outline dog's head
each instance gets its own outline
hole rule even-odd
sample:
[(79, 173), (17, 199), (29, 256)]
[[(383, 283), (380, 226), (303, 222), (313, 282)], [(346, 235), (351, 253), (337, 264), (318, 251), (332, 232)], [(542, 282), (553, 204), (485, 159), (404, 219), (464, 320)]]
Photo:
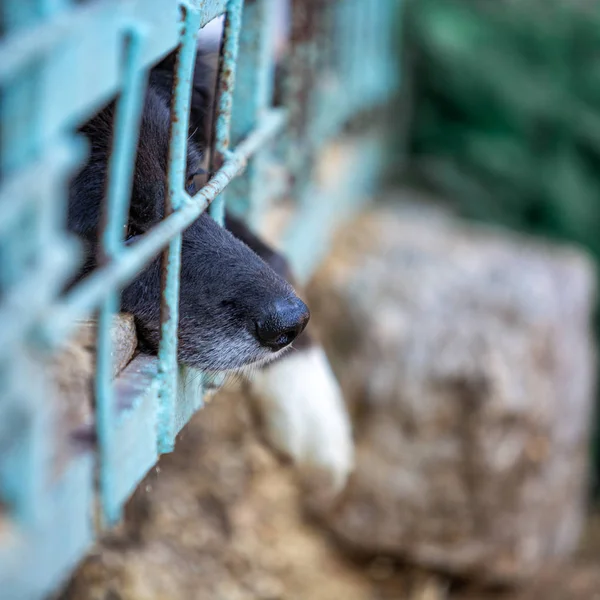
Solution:
[[(180, 290), (179, 359), (182, 363), (205, 370), (227, 370), (264, 362), (275, 357), (294, 340), (304, 328), (309, 318), (308, 310), (289, 284), (279, 276), (247, 246), (218, 224), (208, 214), (202, 214), (183, 234)], [(127, 237), (132, 244), (163, 217), (164, 207), (170, 117), (167, 99), (150, 86), (147, 94), (142, 118), (131, 200)], [(90, 142), (90, 156), (86, 165), (71, 184), (67, 227), (85, 240), (88, 253), (82, 276), (96, 266), (99, 226), (107, 177), (107, 166), (112, 134), (114, 105), (110, 105), (81, 129)], [(161, 264), (158, 257), (123, 290), (121, 309), (135, 316), (142, 342), (152, 351), (157, 351), (160, 334)], [(200, 150), (191, 141), (188, 145), (187, 171), (190, 193), (194, 193), (192, 181), (201, 161)]]

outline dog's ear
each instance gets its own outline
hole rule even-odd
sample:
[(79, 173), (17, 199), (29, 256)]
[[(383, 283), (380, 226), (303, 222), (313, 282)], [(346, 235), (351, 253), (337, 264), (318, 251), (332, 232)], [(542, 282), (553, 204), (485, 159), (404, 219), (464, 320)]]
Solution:
[[(215, 72), (213, 64), (216, 62), (213, 54), (206, 51), (199, 50), (196, 56), (191, 94), (189, 130), (190, 139), (203, 149), (207, 147), (210, 131), (210, 119), (212, 112), (212, 99), (214, 95)], [(173, 96), (174, 73), (176, 61), (176, 51), (169, 54), (150, 71), (149, 84), (170, 100)]]

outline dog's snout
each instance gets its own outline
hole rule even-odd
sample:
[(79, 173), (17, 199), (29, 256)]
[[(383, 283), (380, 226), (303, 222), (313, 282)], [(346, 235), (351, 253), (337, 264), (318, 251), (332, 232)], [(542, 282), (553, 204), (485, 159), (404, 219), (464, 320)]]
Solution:
[(310, 316), (307, 306), (297, 297), (278, 300), (264, 309), (262, 315), (255, 321), (257, 337), (262, 344), (276, 351), (281, 349), (292, 343), (305, 328)]

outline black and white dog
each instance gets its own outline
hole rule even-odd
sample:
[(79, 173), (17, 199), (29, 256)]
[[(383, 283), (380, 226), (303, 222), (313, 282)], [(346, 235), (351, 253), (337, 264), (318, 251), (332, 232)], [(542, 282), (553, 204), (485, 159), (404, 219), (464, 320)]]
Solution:
[[(193, 379), (194, 370), (213, 371), (238, 371), (250, 366), (257, 368), (250, 385), (261, 411), (268, 439), (276, 448), (310, 470), (325, 471), (337, 488), (344, 482), (352, 464), (352, 446), (349, 422), (338, 387), (322, 350), (304, 331), (309, 319), (309, 311), (289, 282), (291, 275), (285, 258), (264, 243), (241, 222), (228, 215), (223, 229), (207, 214), (203, 214), (183, 233), (179, 317), (179, 362), (187, 367), (188, 379)], [(162, 219), (164, 209), (174, 57), (169, 56), (151, 71), (142, 115), (126, 236), (128, 243), (133, 243)], [(106, 184), (115, 106), (114, 101), (83, 126), (80, 131), (89, 140), (90, 152), (86, 165), (71, 182), (68, 210), (68, 228), (83, 240), (87, 249), (86, 261), (78, 276), (82, 277), (96, 266), (101, 212)], [(121, 310), (134, 315), (139, 337), (146, 351), (157, 352), (160, 334), (160, 257), (156, 259), (122, 291)], [(212, 100), (210, 67), (199, 52), (194, 76), (187, 159), (188, 192), (194, 195), (210, 124), (206, 120)], [(296, 352), (283, 353), (296, 343)], [(181, 388), (190, 393), (183, 380)]]

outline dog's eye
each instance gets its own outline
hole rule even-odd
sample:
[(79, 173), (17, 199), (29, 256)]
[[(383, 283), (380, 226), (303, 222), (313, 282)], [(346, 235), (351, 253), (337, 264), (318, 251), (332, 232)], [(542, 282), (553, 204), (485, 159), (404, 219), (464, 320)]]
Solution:
[(192, 196), (196, 194), (198, 190), (196, 185), (195, 176), (194, 174), (187, 179), (186, 184), (186, 190), (189, 195)]
[(129, 245), (133, 243), (139, 236), (143, 235), (143, 232), (139, 230), (135, 227), (128, 225), (125, 231), (125, 239), (124, 241), (125, 245)]
[(207, 181), (207, 172), (201, 169), (200, 169), (189, 176), (186, 182), (186, 192), (191, 196), (195, 195)]

